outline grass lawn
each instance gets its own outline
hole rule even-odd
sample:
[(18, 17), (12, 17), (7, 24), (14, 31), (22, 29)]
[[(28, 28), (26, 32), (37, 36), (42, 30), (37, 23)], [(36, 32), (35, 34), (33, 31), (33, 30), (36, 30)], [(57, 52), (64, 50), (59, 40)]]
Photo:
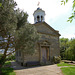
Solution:
[(64, 75), (75, 75), (75, 67), (65, 67), (61, 68), (62, 71)]
[(75, 66), (75, 65), (73, 65), (66, 63), (62, 62), (56, 65), (59, 67), (62, 66)]
[[(58, 67), (60, 67), (61, 66), (62, 68), (61, 69), (64, 75), (75, 75), (75, 65), (71, 65), (72, 64), (64, 63), (64, 62), (61, 62), (61, 63), (57, 64)], [(64, 66), (67, 66), (67, 67), (64, 67)], [(72, 68), (71, 66), (73, 66)], [(63, 66), (63, 67), (62, 66)]]
[[(13, 72), (13, 68), (7, 67), (2, 67), (1, 70), (3, 74), (1, 75), (17, 75), (15, 74), (17, 73)], [(4, 66), (8, 65), (7, 66), (11, 65), (11, 63), (12, 62), (8, 61), (6, 62), (5, 62)]]

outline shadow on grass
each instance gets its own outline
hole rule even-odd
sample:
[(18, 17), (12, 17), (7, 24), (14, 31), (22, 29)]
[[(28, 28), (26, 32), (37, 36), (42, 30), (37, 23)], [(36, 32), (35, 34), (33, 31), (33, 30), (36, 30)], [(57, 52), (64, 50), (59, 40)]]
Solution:
[(15, 75), (15, 72), (13, 72), (13, 68), (7, 67), (3, 67), (5, 68), (1, 68), (2, 74), (3, 75)]

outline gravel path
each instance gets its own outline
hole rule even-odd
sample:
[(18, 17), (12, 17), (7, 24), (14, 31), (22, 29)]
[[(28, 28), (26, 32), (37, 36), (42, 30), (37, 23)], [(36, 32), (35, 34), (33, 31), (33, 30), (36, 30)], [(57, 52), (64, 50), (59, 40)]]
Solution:
[(61, 68), (58, 68), (56, 64), (52, 65), (42, 66), (30, 68), (26, 68), (21, 66), (15, 62), (11, 62), (12, 66), (12, 68), (14, 68), (15, 73), (16, 71), (16, 75), (63, 75), (60, 69)]

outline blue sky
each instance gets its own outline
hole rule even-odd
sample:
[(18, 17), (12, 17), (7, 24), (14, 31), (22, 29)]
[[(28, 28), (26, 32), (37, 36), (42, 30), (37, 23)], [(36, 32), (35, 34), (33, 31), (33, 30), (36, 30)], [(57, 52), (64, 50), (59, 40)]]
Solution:
[(68, 39), (73, 38), (75, 38), (75, 20), (72, 21), (72, 23), (68, 22), (67, 23), (68, 17), (72, 14), (69, 14), (73, 12), (68, 12), (70, 13), (64, 14), (62, 15), (57, 18), (56, 18), (55, 22), (53, 19), (50, 19), (48, 23), (50, 23), (51, 26), (57, 30), (59, 30), (59, 31), (61, 35), (61, 37), (70, 38)]
[(36, 10), (38, 6), (37, 6), (38, 2), (40, 2), (40, 6), (39, 7), (43, 9), (44, 10), (46, 14), (45, 18), (45, 22), (47, 23), (56, 30), (58, 30), (61, 35), (61, 37), (70, 38), (68, 39), (72, 38), (75, 38), (75, 20), (71, 23), (67, 22), (68, 17), (70, 17), (72, 12), (72, 1), (74, 0), (69, 0), (69, 2), (64, 6), (65, 5), (61, 5), (61, 0), (14, 0), (17, 2), (18, 6), (16, 7), (18, 7), (22, 10), (23, 10), (28, 13), (29, 17), (28, 16), (28, 21), (33, 24), (34, 22), (33, 14), (35, 10)]

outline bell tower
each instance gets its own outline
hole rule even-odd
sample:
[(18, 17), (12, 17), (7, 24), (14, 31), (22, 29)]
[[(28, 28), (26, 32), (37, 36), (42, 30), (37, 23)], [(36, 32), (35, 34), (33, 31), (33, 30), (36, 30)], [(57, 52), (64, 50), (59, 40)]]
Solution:
[(43, 22), (45, 21), (45, 11), (38, 7), (37, 10), (35, 10), (33, 14), (34, 18), (34, 23)]

